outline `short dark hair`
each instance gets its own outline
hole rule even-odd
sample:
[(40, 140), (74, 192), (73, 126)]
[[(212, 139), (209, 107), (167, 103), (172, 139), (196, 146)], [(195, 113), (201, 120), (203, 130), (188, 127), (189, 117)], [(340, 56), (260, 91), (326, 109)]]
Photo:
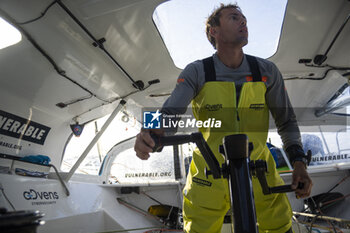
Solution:
[(220, 22), (221, 12), (223, 9), (233, 8), (238, 10), (241, 11), (240, 7), (236, 4), (228, 4), (226, 5), (221, 3), (220, 7), (215, 8), (213, 12), (211, 14), (207, 19), (206, 24), (206, 34), (209, 41), (213, 46), (216, 50), (216, 43), (215, 38), (210, 35), (210, 29), (211, 27), (220, 26)]

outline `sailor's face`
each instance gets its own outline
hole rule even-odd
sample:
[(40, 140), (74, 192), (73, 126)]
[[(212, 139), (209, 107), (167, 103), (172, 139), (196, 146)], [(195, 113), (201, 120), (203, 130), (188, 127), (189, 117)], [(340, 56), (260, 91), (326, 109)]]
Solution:
[(223, 43), (227, 43), (235, 45), (244, 46), (248, 43), (248, 35), (247, 22), (246, 18), (239, 10), (232, 8), (226, 8), (228, 9), (223, 9), (221, 12), (220, 22), (220, 26), (217, 27), (218, 32), (218, 40)]

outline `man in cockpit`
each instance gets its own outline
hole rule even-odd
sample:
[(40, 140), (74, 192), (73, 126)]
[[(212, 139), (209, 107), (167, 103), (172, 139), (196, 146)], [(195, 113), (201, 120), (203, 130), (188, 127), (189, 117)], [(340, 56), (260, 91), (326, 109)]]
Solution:
[[(180, 75), (175, 89), (163, 105), (162, 112), (168, 114), (183, 114), (188, 105), (192, 102), (192, 111), (197, 120), (206, 120), (209, 116), (222, 121), (222, 130), (205, 129), (204, 137), (221, 165), (225, 159), (217, 150), (224, 136), (232, 134), (243, 133), (248, 135), (249, 141), (253, 143), (254, 148), (250, 155), (252, 160), (259, 159), (266, 160), (269, 168), (267, 178), (269, 186), (283, 185), (283, 182), (276, 169), (275, 163), (266, 145), (269, 122), (269, 111), (271, 112), (289, 158), (294, 168), (292, 185), (297, 196), (301, 198), (309, 196), (311, 191), (312, 183), (306, 170), (307, 160), (303, 151), (300, 134), (295, 115), (289, 100), (284, 84), (282, 76), (275, 64), (267, 60), (247, 55), (243, 53), (242, 47), (248, 43), (247, 19), (237, 5), (230, 4), (220, 6), (207, 18), (206, 31), (208, 39), (217, 51), (214, 55), (203, 60), (199, 60), (187, 65)], [(183, 216), (185, 232), (220, 232), (224, 217), (230, 206), (230, 199), (226, 179), (215, 180), (211, 177), (207, 178), (204, 173), (205, 162), (199, 151), (195, 150), (184, 190)], [(254, 196), (259, 232), (280, 233), (292, 232), (291, 228), (292, 211), (286, 194), (272, 194), (264, 196), (257, 179), (253, 178)], [(134, 148), (138, 157), (145, 160), (149, 158), (154, 142), (150, 136), (150, 130), (143, 129), (137, 136)], [(220, 108), (211, 109), (204, 106), (213, 106), (219, 104)], [(303, 189), (296, 189), (299, 182), (304, 184)], [(162, 131), (153, 130), (157, 135)]]

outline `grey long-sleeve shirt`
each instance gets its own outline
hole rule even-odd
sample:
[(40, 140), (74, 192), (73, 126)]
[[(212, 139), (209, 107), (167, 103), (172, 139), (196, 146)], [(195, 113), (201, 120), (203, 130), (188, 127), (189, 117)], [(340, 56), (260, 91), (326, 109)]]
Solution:
[[(285, 88), (282, 76), (275, 64), (265, 59), (257, 58), (261, 74), (263, 76), (267, 77), (265, 84), (267, 88), (266, 95), (265, 93), (266, 102), (273, 117), (277, 128), (285, 148), (287, 148), (291, 145), (296, 144), (302, 146), (300, 134), (295, 115)], [(162, 111), (168, 114), (183, 114), (186, 110), (192, 99), (198, 94), (205, 83), (205, 75), (202, 60), (198, 60), (187, 65), (178, 78), (178, 82), (170, 97), (166, 101), (163, 106)], [(216, 80), (221, 81), (230, 81), (235, 83), (236, 87), (242, 86), (245, 81), (246, 83), (246, 76), (251, 76), (250, 69), (245, 55), (241, 65), (236, 69), (229, 68), (221, 62), (216, 54), (213, 55), (216, 76)], [(237, 93), (237, 97), (241, 94)]]

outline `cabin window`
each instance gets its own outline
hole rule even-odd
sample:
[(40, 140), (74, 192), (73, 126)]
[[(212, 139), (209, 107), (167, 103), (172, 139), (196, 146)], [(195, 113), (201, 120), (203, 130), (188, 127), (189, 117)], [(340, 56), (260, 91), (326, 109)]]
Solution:
[[(205, 32), (205, 23), (206, 19), (213, 9), (222, 3), (227, 4), (233, 2), (228, 0), (216, 0), (212, 1), (194, 0), (190, 1), (186, 0), (173, 0), (164, 3), (157, 7), (153, 15), (153, 19), (158, 30), (176, 66), (182, 69), (189, 63), (195, 60), (201, 59), (212, 55), (215, 51), (207, 39)], [(278, 46), (287, 0), (269, 0), (265, 1), (255, 0), (249, 1), (237, 0), (238, 4), (247, 18), (247, 22), (249, 33), (249, 43), (243, 49), (245, 53), (265, 58), (272, 56), (276, 51)]]
[[(140, 125), (135, 118), (126, 112), (120, 112), (111, 123), (95, 146), (94, 146), (75, 173), (97, 175), (104, 158), (111, 148), (116, 144), (121, 141), (134, 136), (140, 131)], [(67, 172), (68, 172), (78, 159), (92, 140), (95, 135), (101, 130), (101, 128), (110, 115), (104, 117), (90, 122), (85, 125), (82, 134), (78, 137), (72, 136), (66, 147), (61, 165), (61, 170)]]
[(0, 35), (1, 33), (0, 42), (0, 49), (2, 49), (8, 47), (17, 43), (21, 41), (22, 37), (21, 33), (14, 27), (2, 18), (0, 16)]
[(134, 139), (124, 145), (120, 144), (120, 148), (124, 147), (128, 148), (119, 153), (119, 148), (115, 148), (107, 155), (113, 158), (111, 165), (106, 165), (103, 167), (110, 167), (108, 178), (108, 182), (111, 184), (145, 184), (168, 183), (177, 181), (181, 182), (185, 182), (195, 145), (191, 143), (184, 144), (176, 146), (165, 146), (161, 152), (151, 153), (149, 160), (141, 160), (137, 157), (133, 148), (129, 148), (134, 144)]
[(110, 183), (128, 184), (143, 183), (171, 182), (175, 181), (174, 158), (174, 147), (168, 146), (163, 148), (162, 152), (158, 153), (151, 153), (149, 160), (142, 160), (137, 157), (133, 148), (130, 148), (118, 154), (112, 164), (110, 172)]
[(349, 84), (345, 84), (340, 88), (328, 102), (329, 103), (336, 103), (341, 106), (334, 111), (332, 111), (332, 114), (334, 114), (342, 116), (350, 116), (350, 88)]
[(312, 158), (310, 166), (325, 165), (331, 166), (335, 164), (342, 163), (350, 163), (350, 127), (340, 127), (334, 132), (327, 132), (327, 127), (320, 127), (321, 131), (318, 133), (315, 132), (302, 134), (302, 140), (305, 151), (310, 150), (312, 151)]
[[(316, 126), (314, 127), (300, 127), (301, 132), (301, 136), (303, 147), (305, 154), (309, 149), (312, 153), (312, 156), (310, 164), (310, 168), (314, 167), (323, 166), (327, 166), (331, 167), (338, 164), (350, 163), (350, 127), (342, 126)], [(273, 155), (276, 162), (276, 166), (279, 171), (290, 170), (288, 167), (284, 156), (283, 158), (283, 153), (285, 153), (282, 148), (282, 143), (277, 133), (269, 133), (269, 135), (271, 144), (275, 147), (270, 151)], [(276, 151), (277, 153), (273, 153)]]
[[(350, 88), (348, 84), (346, 84), (340, 88), (328, 102), (329, 103), (335, 103), (334, 106), (340, 106), (335, 108), (335, 110), (325, 114), (327, 114), (335, 116), (333, 123), (333, 125), (323, 125), (305, 126), (299, 125), (302, 142), (305, 153), (309, 150), (312, 152), (312, 157), (310, 167), (324, 166), (328, 166), (332, 167), (336, 164), (350, 163), (350, 128), (348, 125), (350, 113)], [(271, 131), (268, 136), (269, 143), (283, 152), (282, 145), (283, 147), (282, 141), (276, 131)], [(286, 164), (285, 161), (279, 164)], [(276, 161), (276, 165), (278, 166), (278, 161)]]

